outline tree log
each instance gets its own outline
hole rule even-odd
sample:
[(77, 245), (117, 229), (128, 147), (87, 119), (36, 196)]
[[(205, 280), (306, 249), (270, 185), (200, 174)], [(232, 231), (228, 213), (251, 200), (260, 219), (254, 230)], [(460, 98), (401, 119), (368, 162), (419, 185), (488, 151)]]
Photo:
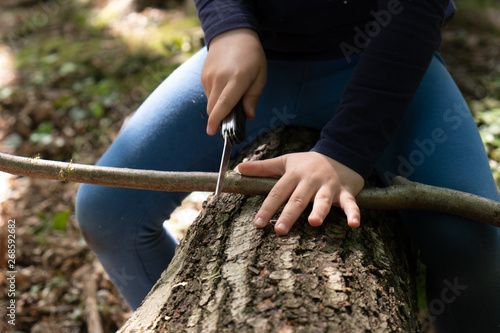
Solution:
[[(271, 226), (257, 230), (251, 221), (265, 197), (225, 193), (217, 199), (210, 197), (206, 205), (181, 242), (171, 263), (136, 312), (119, 332), (373, 332), (419, 332), (415, 275), (416, 259), (402, 232), (395, 212), (362, 210), (363, 222), (359, 229), (350, 229), (341, 210), (334, 207), (322, 227), (311, 227), (307, 222), (308, 208), (287, 236), (277, 236)], [(291, 129), (270, 135), (263, 140), (268, 144), (256, 144), (249, 149), (254, 152), (250, 159), (268, 158), (294, 151), (307, 151), (317, 139), (317, 133), (302, 129)]]

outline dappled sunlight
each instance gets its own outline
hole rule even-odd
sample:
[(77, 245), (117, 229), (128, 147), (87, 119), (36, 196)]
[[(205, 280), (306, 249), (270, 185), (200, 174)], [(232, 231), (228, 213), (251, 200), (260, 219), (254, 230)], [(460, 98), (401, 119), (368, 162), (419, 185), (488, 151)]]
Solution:
[(2, 110), (0, 129), (1, 150), (25, 156), (39, 153), (45, 158), (66, 160), (72, 157), (81, 163), (93, 163), (111, 141), (127, 116), (137, 108), (145, 99), (174, 69), (202, 47), (203, 36), (196, 14), (186, 14), (184, 7), (167, 10), (148, 8), (139, 13), (134, 11), (130, 0), (86, 1), (53, 0), (48, 2), (34, 2), (31, 6), (21, 7), (12, 6), (0, 11), (0, 33), (2, 37), (0, 51), (0, 106)]
[(185, 60), (202, 46), (203, 42), (203, 33), (201, 29), (199, 21), (195, 15), (186, 14), (183, 8), (176, 9), (167, 11), (153, 8), (147, 8), (140, 12), (135, 12), (132, 8), (132, 0), (110, 0), (106, 5), (101, 8), (95, 8), (90, 21), (91, 25), (100, 28), (107, 27), (114, 36), (118, 36), (123, 39), (126, 44), (133, 48), (142, 47), (168, 56), (175, 52), (179, 63)]

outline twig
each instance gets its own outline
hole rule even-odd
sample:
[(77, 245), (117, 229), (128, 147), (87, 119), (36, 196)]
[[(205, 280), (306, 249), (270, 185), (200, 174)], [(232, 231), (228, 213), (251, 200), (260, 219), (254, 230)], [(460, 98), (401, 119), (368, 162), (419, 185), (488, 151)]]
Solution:
[(385, 188), (369, 188), (362, 191), (356, 198), (358, 205), (365, 209), (398, 210), (424, 210), (440, 212), (463, 217), (500, 227), (500, 202), (469, 193), (440, 187), (432, 186), (410, 181), (400, 176), (393, 177), (393, 185)]
[(87, 275), (88, 273), (88, 279), (85, 280), (83, 290), (85, 297), (85, 306), (84, 311), (89, 333), (103, 333), (102, 321), (98, 310), (98, 306), (96, 297), (97, 289), (97, 274), (93, 266), (89, 265)]
[[(197, 191), (214, 191), (217, 183), (217, 174), (202, 172), (172, 172), (93, 166), (28, 158), (0, 153), (0, 171), (6, 172), (17, 175), (58, 180), (66, 182), (75, 182), (109, 186), (162, 191), (188, 192)], [(371, 209), (398, 210), (402, 209), (423, 210), (431, 210), (465, 217), (500, 227), (500, 202), (467, 193), (413, 182), (401, 177), (395, 177), (393, 181), (394, 185), (384, 188), (366, 188), (356, 198), (360, 208)], [(246, 177), (236, 173), (229, 173), (226, 178), (223, 191), (251, 195), (267, 195), (278, 179), (266, 178)]]
[[(15, 175), (51, 179), (66, 182), (74, 182), (119, 187), (163, 191), (187, 192), (198, 191), (214, 191), (217, 183), (217, 174), (202, 172), (171, 172), (95, 166), (29, 158), (0, 153), (0, 170)], [(275, 183), (277, 179), (244, 177), (235, 173), (229, 173), (224, 182), (224, 192), (248, 194), (252, 195), (256, 194), (261, 195), (268, 193)]]

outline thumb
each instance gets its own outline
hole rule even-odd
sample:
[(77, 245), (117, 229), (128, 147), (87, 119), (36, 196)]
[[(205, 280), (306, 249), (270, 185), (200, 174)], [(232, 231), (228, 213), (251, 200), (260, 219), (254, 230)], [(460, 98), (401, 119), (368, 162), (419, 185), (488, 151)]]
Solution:
[(281, 156), (271, 159), (259, 161), (252, 161), (240, 163), (237, 167), (238, 171), (243, 175), (247, 176), (264, 177), (277, 177), (282, 176), (285, 172), (285, 168), (286, 156)]

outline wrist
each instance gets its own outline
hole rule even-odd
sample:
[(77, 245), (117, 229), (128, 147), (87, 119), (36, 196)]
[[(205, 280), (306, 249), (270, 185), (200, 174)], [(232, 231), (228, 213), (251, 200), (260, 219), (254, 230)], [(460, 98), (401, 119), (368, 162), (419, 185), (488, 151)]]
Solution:
[(260, 41), (258, 33), (254, 30), (249, 28), (237, 28), (222, 32), (213, 37), (209, 43), (208, 47), (209, 49), (220, 43), (223, 43), (229, 41), (234, 42), (234, 40), (251, 41), (257, 41), (260, 46)]

